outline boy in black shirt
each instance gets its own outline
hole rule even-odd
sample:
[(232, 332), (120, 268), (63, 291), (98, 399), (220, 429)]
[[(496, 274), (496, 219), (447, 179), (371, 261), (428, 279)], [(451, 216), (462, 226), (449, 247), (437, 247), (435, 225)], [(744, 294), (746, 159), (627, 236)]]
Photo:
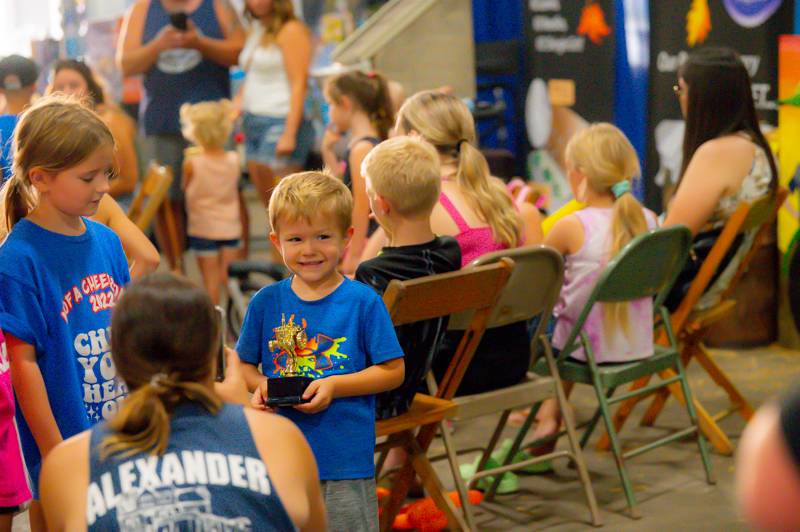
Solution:
[[(440, 173), (439, 158), (436, 150), (422, 139), (405, 136), (386, 140), (372, 149), (363, 162), (362, 170), (372, 211), (388, 237), (389, 245), (383, 248), (377, 257), (360, 263), (354, 278), (369, 285), (382, 295), (392, 279), (406, 280), (459, 270), (461, 261), (461, 251), (455, 239), (448, 236), (437, 237), (431, 230), (430, 215), (439, 198), (440, 188)], [(399, 388), (377, 395), (376, 412), (378, 420), (398, 415), (406, 411), (430, 366), (441, 336), (447, 325), (447, 319), (435, 319), (396, 328), (397, 335), (405, 354), (405, 380)]]

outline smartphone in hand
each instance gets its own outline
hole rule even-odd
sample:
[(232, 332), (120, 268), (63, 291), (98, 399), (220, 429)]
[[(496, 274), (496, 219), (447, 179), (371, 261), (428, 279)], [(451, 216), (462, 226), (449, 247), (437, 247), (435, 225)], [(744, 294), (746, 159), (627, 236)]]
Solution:
[(188, 28), (187, 22), (188, 18), (186, 12), (174, 12), (170, 14), (170, 22), (173, 27), (180, 31), (186, 31)]

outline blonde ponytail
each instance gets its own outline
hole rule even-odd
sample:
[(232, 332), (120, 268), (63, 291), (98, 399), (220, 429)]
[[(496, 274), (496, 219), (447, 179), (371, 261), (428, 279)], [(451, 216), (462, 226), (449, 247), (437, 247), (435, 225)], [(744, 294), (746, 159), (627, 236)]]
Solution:
[(208, 386), (199, 383), (182, 381), (168, 377), (160, 372), (151, 378), (150, 382), (139, 387), (126, 398), (120, 410), (107, 424), (111, 434), (103, 440), (100, 450), (102, 460), (113, 454), (123, 458), (142, 452), (158, 455), (165, 453), (169, 442), (171, 414), (177, 404), (186, 399), (200, 404), (213, 414), (221, 408), (221, 401)]
[(521, 243), (523, 230), (522, 219), (514, 208), (511, 198), (499, 181), (491, 177), (487, 161), (475, 145), (476, 137), (473, 117), (465, 104), (454, 96), (435, 91), (423, 91), (406, 100), (398, 113), (400, 127), (407, 133), (414, 130), (435, 147), (442, 157), (455, 157), (458, 164), (456, 181), (470, 207), (491, 227), (494, 240), (515, 248)]
[(139, 453), (162, 454), (168, 446), (170, 434), (170, 420), (175, 407), (182, 402), (193, 402), (214, 415), (221, 408), (221, 401), (214, 392), (212, 384), (215, 373), (216, 346), (219, 341), (220, 327), (214, 307), (206, 292), (187, 279), (170, 274), (155, 273), (131, 283), (116, 304), (112, 318), (111, 353), (119, 377), (128, 385), (130, 392), (118, 411), (108, 423), (109, 433), (101, 444), (101, 457), (118, 454), (124, 457)]
[(1, 242), (17, 222), (28, 215), (33, 209), (37, 203), (35, 190), (31, 185), (29, 181), (20, 177), (16, 173), (9, 178), (0, 190), (0, 206), (2, 209), (2, 224), (0, 227), (0, 240)]
[(522, 230), (522, 221), (515, 209), (510, 197), (501, 183), (491, 177), (487, 161), (481, 152), (469, 142), (465, 141), (458, 144), (458, 168), (455, 180), (463, 192), (470, 205), (492, 229), (493, 239), (513, 248), (520, 245)]
[[(597, 193), (611, 193), (615, 199), (612, 211), (608, 256), (609, 260), (616, 256), (631, 240), (648, 229), (643, 208), (631, 192), (631, 180), (640, 174), (640, 166), (635, 150), (623, 133), (616, 127), (608, 123), (596, 123), (574, 135), (566, 147), (566, 160), (586, 176), (588, 184)], [(617, 328), (621, 328), (626, 336), (629, 336), (628, 303), (603, 303), (604, 333), (610, 337)]]

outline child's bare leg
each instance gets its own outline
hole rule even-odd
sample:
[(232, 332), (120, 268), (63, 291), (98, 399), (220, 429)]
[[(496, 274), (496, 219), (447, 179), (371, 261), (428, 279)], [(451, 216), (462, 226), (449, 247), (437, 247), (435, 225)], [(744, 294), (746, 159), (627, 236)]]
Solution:
[(220, 279), (220, 253), (206, 255), (202, 254), (197, 255), (198, 266), (202, 275), (205, 288), (209, 296), (214, 304), (219, 304), (220, 293), (219, 289)]
[(42, 507), (40, 501), (34, 499), (31, 503), (29, 510), (29, 519), (31, 532), (46, 532), (46, 526)]
[(220, 255), (220, 270), (219, 275), (220, 283), (227, 291), (228, 279), (228, 271), (230, 263), (236, 260), (239, 260), (243, 249), (240, 247), (235, 248), (231, 247), (222, 247)]
[[(536, 416), (537, 426), (532, 435), (532, 439), (538, 439), (553, 435), (559, 431), (561, 423), (561, 413), (559, 409), (557, 400), (551, 397), (543, 402)], [(564, 390), (566, 396), (569, 397), (574, 384), (570, 382), (562, 382)]]

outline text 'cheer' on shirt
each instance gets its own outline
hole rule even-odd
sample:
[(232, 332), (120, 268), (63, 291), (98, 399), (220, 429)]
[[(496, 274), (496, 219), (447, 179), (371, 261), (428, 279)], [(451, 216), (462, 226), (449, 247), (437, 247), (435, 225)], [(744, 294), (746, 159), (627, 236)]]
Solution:
[(184, 402), (177, 406), (171, 416), (169, 442), (165, 453), (155, 456), (141, 452), (125, 458), (115, 454), (102, 460), (102, 441), (111, 434), (105, 423), (92, 428), (90, 443), (90, 477), (87, 491), (86, 518), (89, 531), (121, 530), (125, 531), (154, 530), (285, 531), (294, 530), (294, 526), (272, 485), (267, 469), (257, 449), (241, 405), (225, 404), (215, 416), (197, 403)]
[[(331, 294), (316, 301), (303, 301), (292, 291), (290, 278), (260, 290), (250, 302), (237, 345), (237, 351), (242, 361), (255, 365), (262, 364), (262, 372), (268, 377), (279, 377), (286, 362), (286, 352), (270, 350), (269, 342), (274, 339), (274, 330), (282, 325), (283, 319), (304, 327), (308, 341), (298, 357), (298, 367), (302, 375), (315, 378), (359, 372), (369, 366), (383, 363), (403, 356), (387, 311), (382, 301), (372, 289), (361, 283), (347, 279)], [(305, 414), (290, 407), (282, 407), (278, 411), (297, 424), (308, 441), (317, 461), (321, 480), (336, 480), (370, 478), (374, 476), (375, 414), (375, 396), (335, 398), (328, 408), (316, 414)]]
[[(113, 415), (128, 391), (118, 378), (111, 358), (110, 339), (111, 311), (129, 278), (128, 265), (119, 239), (113, 231), (100, 224), (84, 218), (86, 229), (81, 236), (68, 236), (49, 231), (25, 219), (18, 222), (0, 249), (0, 329), (34, 347), (51, 408), (62, 437), (66, 439)], [(37, 486), (41, 459), (36, 443), (18, 407), (17, 417), (26, 464)]]

